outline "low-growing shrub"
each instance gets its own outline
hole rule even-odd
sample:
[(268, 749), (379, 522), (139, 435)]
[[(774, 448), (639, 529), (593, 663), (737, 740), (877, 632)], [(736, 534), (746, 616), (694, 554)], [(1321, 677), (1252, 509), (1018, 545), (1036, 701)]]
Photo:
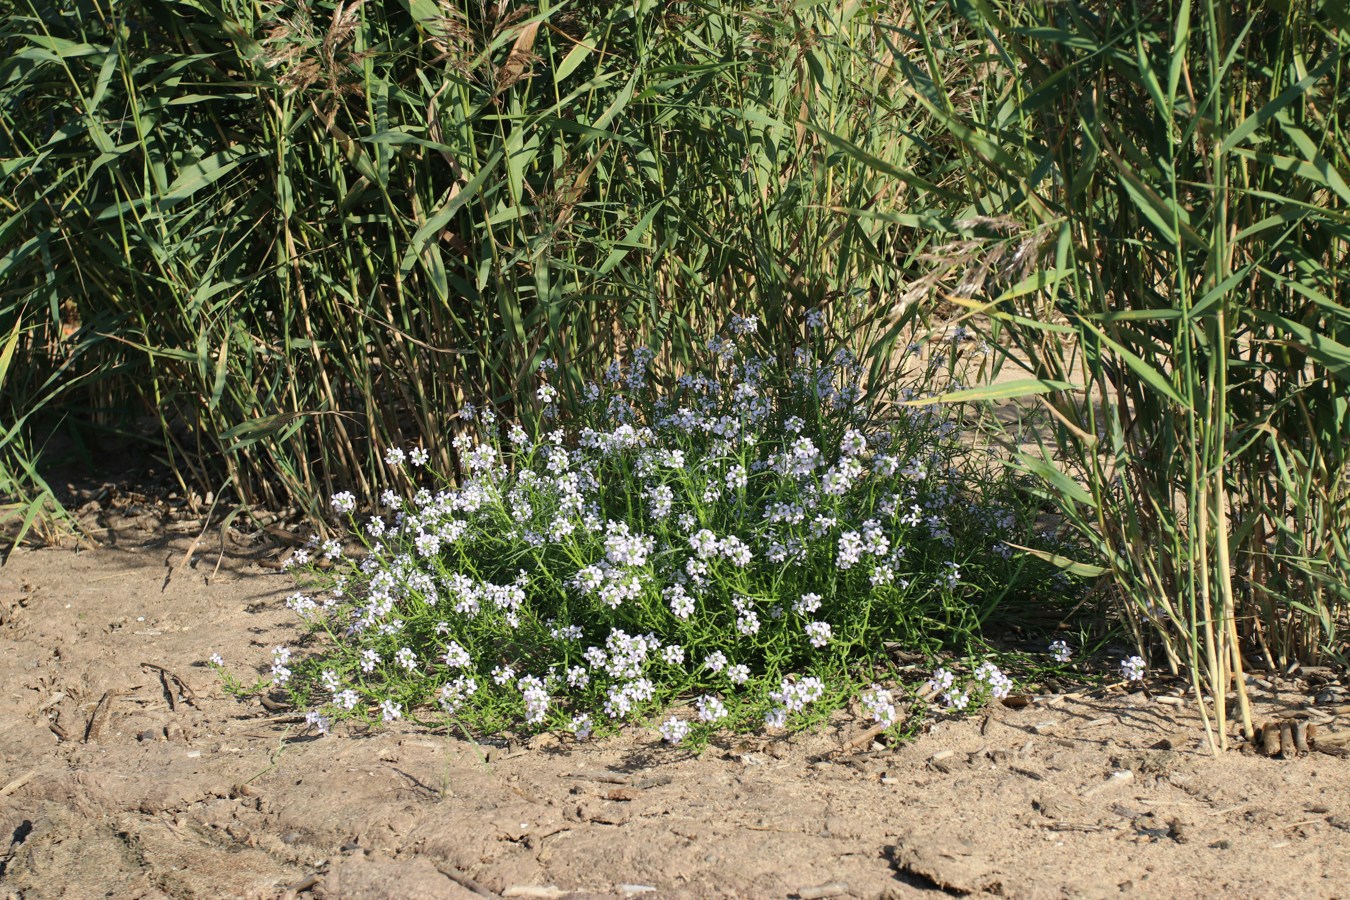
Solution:
[[(958, 408), (863, 402), (862, 367), (847, 349), (827, 347), (823, 328), (788, 361), (755, 355), (755, 321), (736, 318), (726, 336), (713, 338), (698, 369), (679, 374), (654, 371), (655, 352), (642, 347), (588, 384), (581, 419), (560, 423), (548, 364), (539, 372), (537, 428), (501, 421), (491, 409), (463, 409), (454, 443), (461, 471), (454, 483), (426, 469), (425, 451), (390, 448), (383, 459), (406, 478), (406, 494), (386, 491), (375, 514), (359, 515), (357, 498), (344, 491), (331, 499), (366, 552), (350, 558), (337, 538), (297, 556), (306, 590), (288, 600), (312, 632), (302, 651), (276, 648), (272, 674), (321, 731), (337, 720), (455, 719), (480, 733), (518, 727), (600, 733), (687, 701), (689, 712), (669, 717), (659, 729), (671, 743), (704, 737), (718, 727), (807, 725), (846, 703), (875, 678), (888, 641), (928, 653), (954, 643), (969, 647), (993, 598), (1005, 596), (1018, 573), (1054, 578), (1053, 570), (1016, 557), (1006, 542), (1028, 541), (1031, 513), (999, 464), (962, 446)], [(874, 683), (861, 698), (877, 722), (896, 725), (890, 694)], [(975, 672), (985, 694), (1007, 690), (999, 670), (989, 665)]]

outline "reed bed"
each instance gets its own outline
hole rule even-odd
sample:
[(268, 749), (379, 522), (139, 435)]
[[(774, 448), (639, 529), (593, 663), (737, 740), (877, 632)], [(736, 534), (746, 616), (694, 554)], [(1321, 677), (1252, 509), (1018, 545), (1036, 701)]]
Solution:
[(1230, 713), (1250, 736), (1242, 670), (1344, 657), (1349, 576), (1350, 316), (1344, 277), (1350, 240), (1350, 151), (1344, 108), (1350, 15), (1343, 0), (1315, 2), (873, 2), (527, 3), (417, 0), (396, 4), (157, 0), (20, 2), (0, 28), (0, 486), (20, 537), (65, 513), (44, 478), (53, 434), (91, 456), (108, 436), (129, 437), (163, 458), (184, 487), (213, 492), (240, 510), (295, 507), (317, 522), (338, 490), (372, 498), (391, 486), (382, 450), (416, 445), (438, 472), (458, 473), (456, 412), (474, 403), (537, 426), (536, 374), (550, 360), (562, 418), (581, 408), (584, 372), (618, 352), (656, 346), (675, 369), (734, 314), (754, 317), (784, 368), (823, 309), (867, 369), (861, 405), (888, 394), (910, 327), (945, 311), (989, 344), (992, 365), (1021, 373), (947, 398), (969, 403), (1020, 398), (1049, 422), (1041, 450), (1015, 459), (1082, 544), (1081, 558), (1055, 560), (1114, 599), (1143, 658), (1193, 677), (1216, 748), (1226, 745)]

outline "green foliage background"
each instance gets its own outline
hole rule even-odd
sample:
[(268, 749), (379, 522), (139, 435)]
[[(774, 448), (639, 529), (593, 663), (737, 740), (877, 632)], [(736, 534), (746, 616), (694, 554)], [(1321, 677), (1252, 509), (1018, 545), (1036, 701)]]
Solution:
[(781, 353), (800, 340), (807, 310), (844, 308), (879, 379), (906, 324), (941, 298), (962, 306), (1023, 377), (1012, 390), (1040, 395), (1055, 424), (1043, 455), (1022, 458), (1128, 603), (1140, 632), (1163, 635), (1170, 663), (1224, 679), (1240, 642), (1270, 659), (1336, 652), (1349, 579), (1350, 309), (1345, 292), (1350, 223), (1346, 2), (909, 2), (512, 2), (266, 3), (237, 0), (22, 0), (0, 29), (0, 485), (25, 526), (58, 509), (37, 463), (54, 424), (84, 441), (130, 430), (167, 455), (180, 478), (258, 508), (295, 505), (313, 515), (339, 486), (369, 497), (383, 487), (374, 447), (420, 442), (449, 470), (450, 418), (466, 399), (529, 415), (529, 376), (544, 356), (560, 362), (571, 398), (587, 365), (616, 349), (664, 339), (679, 360), (695, 332), (736, 312), (760, 315)]

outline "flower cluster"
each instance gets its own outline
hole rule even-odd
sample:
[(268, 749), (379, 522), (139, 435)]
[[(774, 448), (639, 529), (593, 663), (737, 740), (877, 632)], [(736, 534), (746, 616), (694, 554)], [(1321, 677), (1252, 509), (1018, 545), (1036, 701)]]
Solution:
[(938, 667), (922, 688), (929, 697), (937, 697), (947, 710), (960, 711), (980, 706), (986, 700), (1006, 698), (1011, 692), (1014, 684), (993, 662), (986, 661), (979, 664), (969, 678), (960, 680), (956, 674), (946, 667)]
[[(559, 409), (559, 390), (541, 380), (534, 394), (552, 431), (501, 422), (492, 408), (464, 406), (448, 449), (386, 448), (382, 456), (408, 492), (386, 491), (372, 510), (347, 491), (332, 495), (330, 506), (353, 528), (347, 539), (318, 542), (297, 564), (309, 583), (286, 602), (312, 631), (327, 636), (316, 655), (295, 660), (285, 647), (273, 652), (272, 674), (323, 731), (344, 718), (386, 722), (437, 713), (490, 731), (513, 726), (567, 730), (581, 738), (690, 700), (693, 714), (668, 718), (658, 731), (670, 744), (724, 725), (790, 727), (854, 696), (856, 665), (897, 635), (948, 640), (932, 623), (961, 622), (985, 591), (1004, 593), (1019, 566), (992, 549), (1034, 540), (1014, 486), (964, 453), (947, 412), (916, 406), (885, 427), (869, 426), (861, 361), (846, 349), (801, 348), (790, 372), (751, 351), (760, 326), (744, 318), (709, 343), (706, 366), (675, 374), (654, 371), (655, 352), (642, 348), (583, 387), (584, 415), (570, 420)], [(951, 709), (1007, 693), (1011, 684), (993, 664), (984, 664), (966, 685), (942, 668), (929, 683)], [(864, 708), (888, 728), (897, 716), (890, 693), (874, 685), (863, 694)], [(430, 469), (452, 449), (461, 479), (449, 484)]]
[(1072, 652), (1070, 647), (1065, 640), (1056, 640), (1050, 644), (1049, 648), (1051, 656), (1056, 662), (1062, 663), (1068, 663), (1072, 657)]

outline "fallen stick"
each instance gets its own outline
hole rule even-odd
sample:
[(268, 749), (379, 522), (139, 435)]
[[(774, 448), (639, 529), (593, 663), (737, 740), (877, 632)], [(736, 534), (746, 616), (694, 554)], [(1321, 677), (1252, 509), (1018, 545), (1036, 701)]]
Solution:
[(0, 797), (10, 796), (36, 777), (38, 773), (38, 769), (33, 769), (10, 782), (2, 788), (0, 788)]

